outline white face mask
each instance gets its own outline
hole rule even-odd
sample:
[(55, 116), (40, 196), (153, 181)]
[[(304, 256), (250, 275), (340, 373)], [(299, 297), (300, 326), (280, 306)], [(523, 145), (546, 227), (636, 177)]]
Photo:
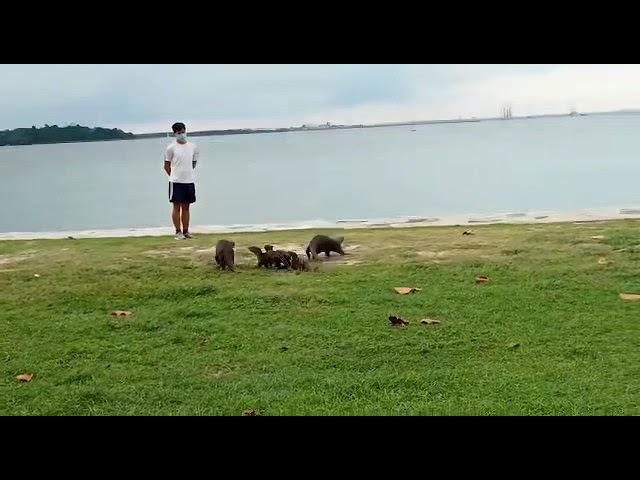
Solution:
[(175, 136), (176, 140), (181, 143), (185, 143), (187, 140), (187, 134), (185, 133), (176, 133)]

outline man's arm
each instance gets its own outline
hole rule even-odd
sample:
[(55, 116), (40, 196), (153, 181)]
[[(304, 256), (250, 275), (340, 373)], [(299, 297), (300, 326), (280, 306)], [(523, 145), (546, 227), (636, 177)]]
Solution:
[(164, 160), (164, 169), (166, 173), (170, 176), (171, 174), (171, 161), (173, 157), (173, 152), (171, 148), (171, 146), (169, 146), (166, 151), (165, 153)]
[(199, 150), (197, 146), (195, 146), (192, 161), (192, 168), (195, 169), (196, 167), (199, 156)]

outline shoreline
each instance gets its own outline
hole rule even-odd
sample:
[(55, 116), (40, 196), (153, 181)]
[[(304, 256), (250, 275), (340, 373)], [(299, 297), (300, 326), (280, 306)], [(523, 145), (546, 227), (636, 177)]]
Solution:
[[(408, 216), (403, 217), (368, 219), (342, 219), (335, 222), (320, 220), (275, 224), (203, 225), (195, 225), (191, 228), (194, 235), (203, 234), (248, 233), (294, 230), (333, 229), (406, 228), (436, 226), (462, 226), (471, 227), (481, 225), (507, 224), (511, 225), (586, 222), (632, 219), (640, 219), (640, 207), (609, 208), (555, 211), (516, 212), (477, 215), (469, 214), (448, 215), (437, 217)], [(119, 238), (157, 236), (174, 236), (173, 227), (153, 227), (102, 229), (93, 229), (34, 232), (10, 232), (0, 233), (0, 241), (18, 240), (64, 239), (70, 237), (77, 239), (84, 238)]]

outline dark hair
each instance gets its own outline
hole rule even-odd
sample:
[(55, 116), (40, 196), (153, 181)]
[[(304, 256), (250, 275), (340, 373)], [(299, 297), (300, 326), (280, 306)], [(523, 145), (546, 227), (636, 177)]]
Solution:
[(183, 129), (186, 130), (186, 128), (185, 124), (181, 122), (177, 122), (172, 125), (172, 129), (173, 133), (176, 133)]

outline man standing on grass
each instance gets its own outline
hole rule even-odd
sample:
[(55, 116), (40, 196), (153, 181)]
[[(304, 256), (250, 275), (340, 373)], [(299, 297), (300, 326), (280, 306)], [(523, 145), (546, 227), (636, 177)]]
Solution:
[(179, 240), (193, 238), (189, 232), (190, 210), (190, 205), (196, 201), (195, 190), (195, 169), (199, 154), (198, 147), (193, 143), (187, 141), (186, 128), (184, 123), (179, 122), (171, 125), (176, 141), (167, 147), (164, 160), (164, 168), (169, 176), (169, 201), (173, 204), (172, 219), (175, 229), (175, 239)]

